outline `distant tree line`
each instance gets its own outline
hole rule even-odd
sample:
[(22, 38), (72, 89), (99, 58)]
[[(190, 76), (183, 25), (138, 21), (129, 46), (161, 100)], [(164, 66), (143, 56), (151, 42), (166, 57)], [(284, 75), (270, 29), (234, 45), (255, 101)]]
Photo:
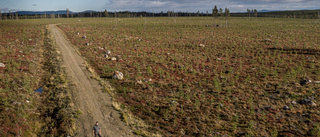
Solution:
[(306, 10), (288, 11), (280, 11), (262, 12), (258, 12), (256, 9), (252, 10), (247, 9), (247, 13), (231, 13), (230, 15), (233, 17), (263, 17), (280, 18), (293, 18), (310, 19), (320, 19), (320, 10)]
[(165, 12), (161, 11), (162, 12), (148, 12), (144, 11), (138, 12), (123, 11), (117, 12), (108, 12), (107, 10), (99, 12), (94, 11), (82, 12), (77, 12), (79, 13), (72, 12), (68, 9), (66, 9), (65, 13), (61, 14), (53, 13), (49, 14), (45, 13), (39, 14), (28, 14), (20, 15), (16, 12), (0, 13), (0, 20), (19, 19), (48, 19), (63, 18), (96, 17), (122, 17), (120, 18), (127, 17), (210, 17), (208, 16), (217, 17), (226, 17), (230, 16), (235, 17), (262, 17), (285, 18), (293, 18), (316, 19), (320, 19), (320, 10), (312, 10), (290, 11), (285, 11), (263, 12), (259, 12), (255, 9), (247, 9), (247, 12), (241, 13), (230, 13), (230, 10), (227, 8), (223, 9), (216, 6), (215, 5), (210, 14), (208, 11), (204, 12), (181, 12), (169, 11)]

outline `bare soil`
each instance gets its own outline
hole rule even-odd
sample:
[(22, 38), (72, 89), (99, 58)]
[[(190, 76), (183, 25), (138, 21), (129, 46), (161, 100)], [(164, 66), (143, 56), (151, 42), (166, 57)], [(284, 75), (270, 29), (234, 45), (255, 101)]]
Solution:
[(102, 136), (118, 137), (123, 136), (133, 136), (128, 126), (121, 120), (119, 112), (115, 110), (112, 106), (112, 100), (111, 96), (107, 93), (102, 92), (102, 87), (97, 80), (91, 79), (92, 74), (88, 71), (84, 65), (85, 61), (76, 51), (73, 47), (67, 40), (65, 36), (61, 30), (54, 25), (49, 25), (49, 28), (54, 38), (57, 45), (60, 49), (63, 57), (63, 62), (66, 72), (68, 76), (69, 83), (72, 96), (72, 100), (76, 108), (78, 108), (82, 113), (80, 117), (76, 123), (77, 131), (76, 136), (92, 136), (92, 128), (96, 121), (98, 121), (102, 132)]

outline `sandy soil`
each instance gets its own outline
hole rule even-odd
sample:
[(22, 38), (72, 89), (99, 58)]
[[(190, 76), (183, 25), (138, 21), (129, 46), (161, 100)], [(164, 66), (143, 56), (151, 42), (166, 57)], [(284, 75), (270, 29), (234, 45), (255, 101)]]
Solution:
[(96, 80), (90, 78), (91, 75), (84, 65), (84, 59), (79, 55), (71, 44), (67, 40), (63, 32), (58, 28), (54, 25), (49, 25), (49, 29), (53, 35), (56, 43), (60, 50), (63, 57), (63, 62), (68, 78), (70, 85), (71, 92), (73, 101), (76, 108), (80, 110), (82, 113), (79, 119), (76, 123), (77, 129), (77, 136), (82, 137), (89, 136), (93, 136), (92, 128), (96, 121), (99, 121), (99, 124), (102, 130), (102, 137), (123, 137), (133, 136), (131, 131), (129, 127), (125, 125), (124, 121), (121, 121), (119, 112), (115, 110), (112, 106), (112, 101), (110, 95), (102, 92), (102, 88)]

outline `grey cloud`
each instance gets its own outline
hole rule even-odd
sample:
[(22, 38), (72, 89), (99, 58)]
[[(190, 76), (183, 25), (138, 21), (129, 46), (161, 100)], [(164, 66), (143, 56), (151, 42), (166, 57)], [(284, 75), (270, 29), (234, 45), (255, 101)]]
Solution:
[(37, 4), (32, 4), (32, 6), (37, 6)]

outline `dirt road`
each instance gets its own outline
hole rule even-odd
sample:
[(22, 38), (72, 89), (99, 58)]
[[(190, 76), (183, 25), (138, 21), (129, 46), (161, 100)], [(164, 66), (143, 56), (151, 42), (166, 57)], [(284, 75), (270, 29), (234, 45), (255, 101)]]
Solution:
[(110, 137), (133, 136), (129, 128), (130, 127), (125, 126), (125, 123), (121, 121), (119, 112), (116, 111), (112, 106), (112, 101), (110, 95), (102, 92), (102, 88), (96, 80), (90, 78), (90, 74), (87, 70), (84, 65), (84, 61), (82, 58), (76, 51), (71, 44), (67, 41), (65, 36), (61, 30), (54, 25), (49, 25), (49, 29), (53, 35), (56, 43), (59, 47), (63, 57), (63, 63), (65, 67), (69, 82), (73, 83), (70, 87), (73, 101), (75, 106), (82, 112), (80, 119), (78, 120), (76, 124), (78, 132), (76, 136), (83, 137), (88, 136), (92, 136), (92, 128), (96, 121), (98, 121), (101, 128), (103, 137)]

